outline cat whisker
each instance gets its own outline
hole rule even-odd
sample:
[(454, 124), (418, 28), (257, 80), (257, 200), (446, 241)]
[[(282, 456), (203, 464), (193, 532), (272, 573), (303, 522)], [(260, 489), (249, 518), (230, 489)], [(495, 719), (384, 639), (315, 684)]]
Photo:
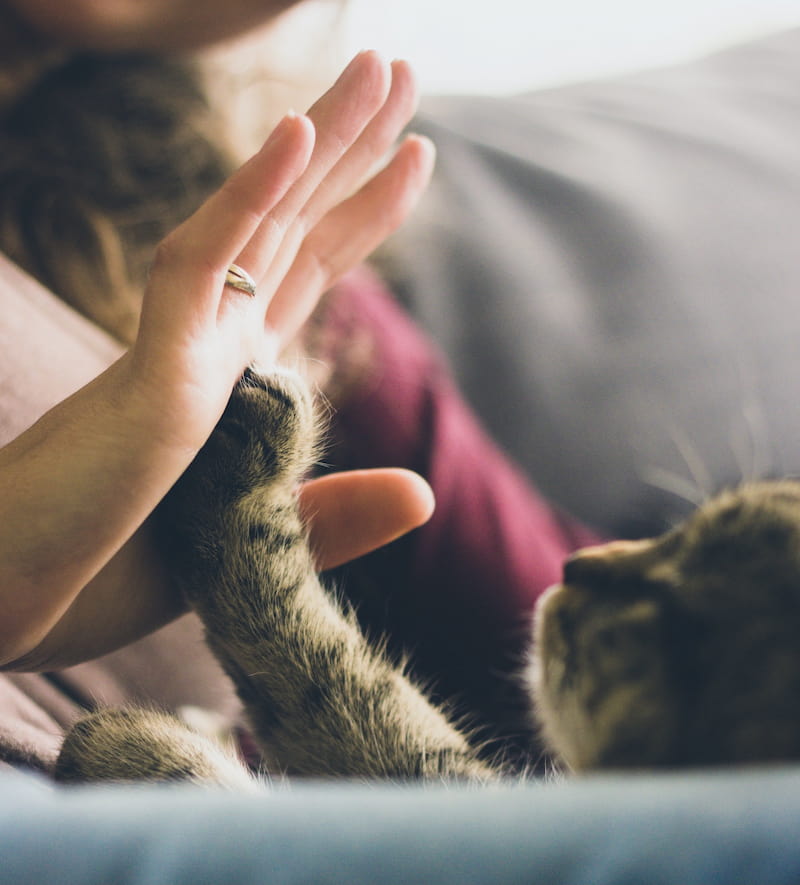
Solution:
[(709, 499), (714, 493), (714, 483), (710, 472), (694, 444), (684, 431), (676, 425), (671, 425), (666, 428), (670, 438), (685, 464), (697, 492), (701, 496), (699, 500), (688, 498), (686, 500), (695, 500), (698, 504)]
[(742, 481), (751, 482), (763, 478), (769, 462), (769, 429), (755, 385), (757, 373), (753, 365), (745, 365), (745, 355), (738, 352), (735, 358), (735, 368), (739, 383), (742, 423), (739, 428), (739, 434), (732, 433), (731, 448), (739, 469)]
[(695, 507), (702, 505), (709, 497), (689, 479), (665, 468), (657, 467), (645, 468), (639, 473), (644, 483), (652, 487), (669, 493)]
[[(679, 458), (675, 467), (666, 466), (676, 463), (676, 459), (669, 457), (666, 451), (657, 459), (658, 463), (638, 462), (637, 473), (642, 483), (675, 496), (678, 500), (687, 502), (693, 509), (710, 499), (716, 491), (712, 473), (707, 467), (697, 447), (682, 428), (661, 408), (658, 402), (642, 400), (641, 409), (651, 414), (651, 423), (655, 426), (661, 428), (664, 436), (671, 441)], [(680, 460), (686, 466), (685, 474), (680, 468)]]

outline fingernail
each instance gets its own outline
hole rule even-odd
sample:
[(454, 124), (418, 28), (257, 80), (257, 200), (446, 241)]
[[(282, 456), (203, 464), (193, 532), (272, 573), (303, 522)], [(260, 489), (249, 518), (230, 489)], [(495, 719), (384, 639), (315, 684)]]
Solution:
[(378, 52), (373, 49), (364, 49), (357, 53), (344, 70), (342, 76), (348, 75), (353, 67), (363, 58), (366, 56), (372, 56), (374, 57), (383, 63), (383, 60)]
[(281, 142), (287, 135), (291, 124), (298, 119), (301, 115), (291, 108), (281, 119), (267, 138), (261, 150), (273, 147)]

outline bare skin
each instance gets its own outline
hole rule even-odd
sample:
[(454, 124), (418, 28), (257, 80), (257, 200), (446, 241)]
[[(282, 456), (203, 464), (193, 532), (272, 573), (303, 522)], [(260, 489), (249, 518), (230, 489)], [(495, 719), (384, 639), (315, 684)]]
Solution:
[(56, 45), (105, 51), (150, 50), (160, 51), (194, 49), (237, 36), (268, 22), (281, 12), (293, 5), (297, 0), (228, 0), (224, 4), (215, 0), (75, 0), (5, 0), (6, 4), (37, 33)]
[[(64, 666), (116, 648), (168, 621), (183, 609), (160, 569), (147, 523), (148, 516), (207, 439), (243, 369), (254, 360), (268, 366), (304, 322), (322, 292), (373, 249), (402, 222), (427, 184), (433, 161), (432, 146), (422, 138), (408, 137), (381, 171), (368, 178), (376, 160), (385, 154), (415, 109), (416, 95), (412, 74), (403, 61), (387, 67), (374, 53), (361, 53), (306, 115), (287, 115), (260, 150), (213, 197), (159, 246), (145, 297), (139, 333), (133, 347), (98, 378), (59, 405), (0, 452), (0, 524), (14, 528), (0, 537), (0, 666), (23, 669)], [(306, 485), (302, 501), (324, 566), (344, 561), (423, 523), (432, 509), (431, 492), (420, 478), (403, 471), (347, 474)], [(255, 299), (224, 285), (225, 271), (232, 261), (247, 269), (259, 284)]]

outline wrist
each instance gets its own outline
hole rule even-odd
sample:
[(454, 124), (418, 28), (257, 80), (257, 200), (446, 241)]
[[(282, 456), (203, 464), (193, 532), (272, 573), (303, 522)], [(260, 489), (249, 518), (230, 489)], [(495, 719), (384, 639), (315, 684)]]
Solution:
[(194, 379), (185, 381), (178, 373), (145, 371), (133, 352), (129, 351), (98, 378), (98, 405), (108, 416), (109, 436), (122, 440), (134, 459), (159, 459), (165, 466), (174, 465), (176, 479), (205, 443), (218, 418), (201, 384)]

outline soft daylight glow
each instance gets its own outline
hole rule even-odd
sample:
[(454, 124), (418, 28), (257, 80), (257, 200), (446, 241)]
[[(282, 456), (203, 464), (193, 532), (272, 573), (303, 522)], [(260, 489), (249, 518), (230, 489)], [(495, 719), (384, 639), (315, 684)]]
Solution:
[(664, 4), (633, 0), (559, 0), (558, 4), (533, 0), (493, 0), (489, 3), (472, 0), (348, 0), (345, 11), (345, 37), (348, 53), (368, 46), (379, 49), (389, 57), (406, 57), (414, 64), (424, 91), (501, 92), (556, 83), (678, 61), (730, 43), (789, 26), (800, 26), (800, 0), (670, 0)]

